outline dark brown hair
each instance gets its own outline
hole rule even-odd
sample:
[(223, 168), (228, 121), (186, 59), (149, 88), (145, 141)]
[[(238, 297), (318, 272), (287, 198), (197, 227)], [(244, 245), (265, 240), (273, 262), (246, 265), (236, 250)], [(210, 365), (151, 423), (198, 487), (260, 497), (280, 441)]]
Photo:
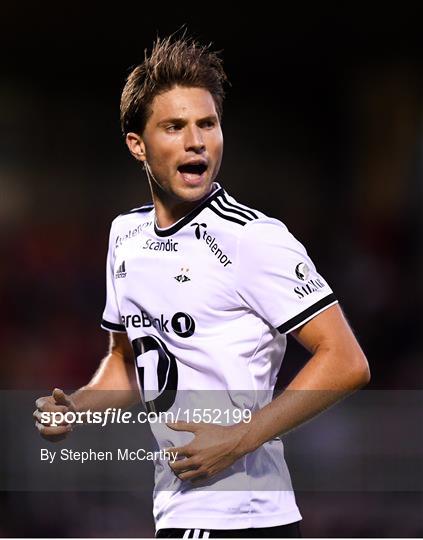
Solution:
[(214, 100), (219, 119), (222, 119), (224, 93), (223, 84), (228, 81), (222, 66), (222, 61), (219, 57), (217, 52), (210, 51), (210, 44), (206, 46), (201, 45), (191, 38), (186, 38), (185, 34), (179, 39), (173, 40), (173, 35), (163, 39), (158, 38), (153, 45), (152, 53), (148, 56), (146, 49), (143, 63), (134, 68), (128, 77), (121, 96), (120, 111), (121, 128), (124, 135), (130, 132), (142, 134), (151, 111), (150, 106), (155, 96), (171, 89), (176, 86), (204, 88), (210, 92)]

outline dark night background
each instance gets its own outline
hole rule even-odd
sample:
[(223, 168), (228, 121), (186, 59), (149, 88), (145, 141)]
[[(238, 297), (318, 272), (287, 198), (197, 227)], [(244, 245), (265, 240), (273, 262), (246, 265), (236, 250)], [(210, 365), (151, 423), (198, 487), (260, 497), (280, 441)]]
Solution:
[[(157, 34), (164, 36), (186, 24), (189, 32), (203, 42), (212, 42), (222, 53), (230, 83), (224, 110), (225, 155), (218, 181), (239, 200), (284, 221), (305, 246), (336, 293), (368, 357), (372, 372), (371, 390), (421, 390), (423, 383), (421, 332), (423, 197), (423, 42), (421, 10), (406, 2), (391, 8), (371, 3), (372, 9), (351, 3), (335, 8), (319, 6), (288, 9), (282, 3), (280, 16), (269, 2), (231, 10), (215, 3), (189, 5), (95, 4), (30, 4), (3, 4), (0, 25), (1, 60), (0, 105), (0, 230), (2, 251), (0, 277), (2, 361), (0, 365), (0, 387), (5, 390), (40, 390), (39, 396), (56, 386), (71, 390), (87, 382), (107, 349), (107, 335), (99, 327), (105, 292), (104, 267), (109, 226), (116, 215), (150, 200), (144, 175), (126, 149), (119, 128), (119, 96), (129, 69), (141, 61)], [(41, 493), (5, 492), (1, 495), (0, 536), (147, 536), (152, 534), (151, 499), (147, 493)], [(304, 536), (422, 536), (422, 492), (299, 493)], [(307, 356), (291, 339), (279, 379), (283, 386), (301, 366)], [(54, 517), (46, 510), (54, 506)]]

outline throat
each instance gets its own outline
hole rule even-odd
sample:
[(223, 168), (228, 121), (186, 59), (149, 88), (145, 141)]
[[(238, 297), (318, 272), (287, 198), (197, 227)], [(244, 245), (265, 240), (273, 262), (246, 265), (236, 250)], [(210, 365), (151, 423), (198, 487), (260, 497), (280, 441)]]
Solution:
[(181, 219), (195, 208), (199, 203), (183, 203), (175, 205), (171, 207), (166, 205), (158, 204), (154, 201), (156, 220), (156, 225), (160, 228), (167, 228), (171, 226)]
[(183, 201), (171, 199), (167, 194), (163, 197), (154, 192), (152, 193), (155, 210), (157, 228), (167, 228), (173, 225), (192, 211), (197, 207), (215, 191), (216, 187), (213, 183), (209, 192), (205, 196), (198, 200), (192, 201)]

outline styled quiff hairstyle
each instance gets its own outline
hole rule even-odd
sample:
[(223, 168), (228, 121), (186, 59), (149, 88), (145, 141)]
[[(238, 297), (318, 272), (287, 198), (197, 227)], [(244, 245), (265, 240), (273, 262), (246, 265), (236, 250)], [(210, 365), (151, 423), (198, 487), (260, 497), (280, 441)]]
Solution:
[(209, 91), (214, 100), (219, 119), (222, 119), (224, 93), (223, 84), (228, 81), (217, 52), (210, 51), (210, 45), (205, 46), (201, 45), (194, 40), (183, 35), (180, 39), (172, 40), (172, 36), (163, 39), (157, 38), (149, 57), (146, 51), (143, 63), (134, 68), (128, 77), (121, 96), (120, 111), (121, 128), (124, 135), (131, 131), (142, 135), (151, 112), (150, 106), (155, 96), (169, 90), (176, 86), (204, 88)]

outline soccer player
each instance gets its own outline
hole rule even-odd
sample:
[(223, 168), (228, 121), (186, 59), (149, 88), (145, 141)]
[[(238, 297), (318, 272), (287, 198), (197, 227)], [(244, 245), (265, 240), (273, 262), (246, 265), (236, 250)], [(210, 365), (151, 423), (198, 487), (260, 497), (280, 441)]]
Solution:
[[(107, 298), (101, 326), (110, 332), (110, 351), (89, 384), (69, 396), (57, 388), (52, 395), (37, 399), (36, 424), (43, 436), (54, 439), (66, 436), (72, 427), (42, 425), (39, 418), (42, 411), (93, 410), (130, 406), (136, 399), (133, 391), (139, 386), (142, 399), (149, 412), (188, 411), (179, 421), (150, 425), (160, 447), (178, 451), (178, 460), (156, 463), (154, 512), (158, 537), (210, 538), (217, 537), (298, 537), (300, 517), (279, 437), (370, 381), (367, 361), (343, 315), (331, 288), (319, 273), (304, 248), (281, 222), (236, 201), (217, 181), (224, 144), (221, 126), (225, 74), (218, 54), (186, 37), (157, 40), (150, 55), (130, 73), (121, 97), (121, 124), (130, 153), (146, 170), (153, 202), (120, 215), (112, 222), (107, 263)], [(289, 332), (311, 353), (311, 358), (282, 394), (271, 399)], [(220, 423), (215, 412), (196, 420), (189, 416), (191, 407), (213, 402), (208, 411), (218, 409), (227, 420)], [(111, 402), (110, 394), (92, 390), (130, 390), (127, 400)], [(251, 419), (244, 417), (230, 417), (235, 409), (252, 412)]]

